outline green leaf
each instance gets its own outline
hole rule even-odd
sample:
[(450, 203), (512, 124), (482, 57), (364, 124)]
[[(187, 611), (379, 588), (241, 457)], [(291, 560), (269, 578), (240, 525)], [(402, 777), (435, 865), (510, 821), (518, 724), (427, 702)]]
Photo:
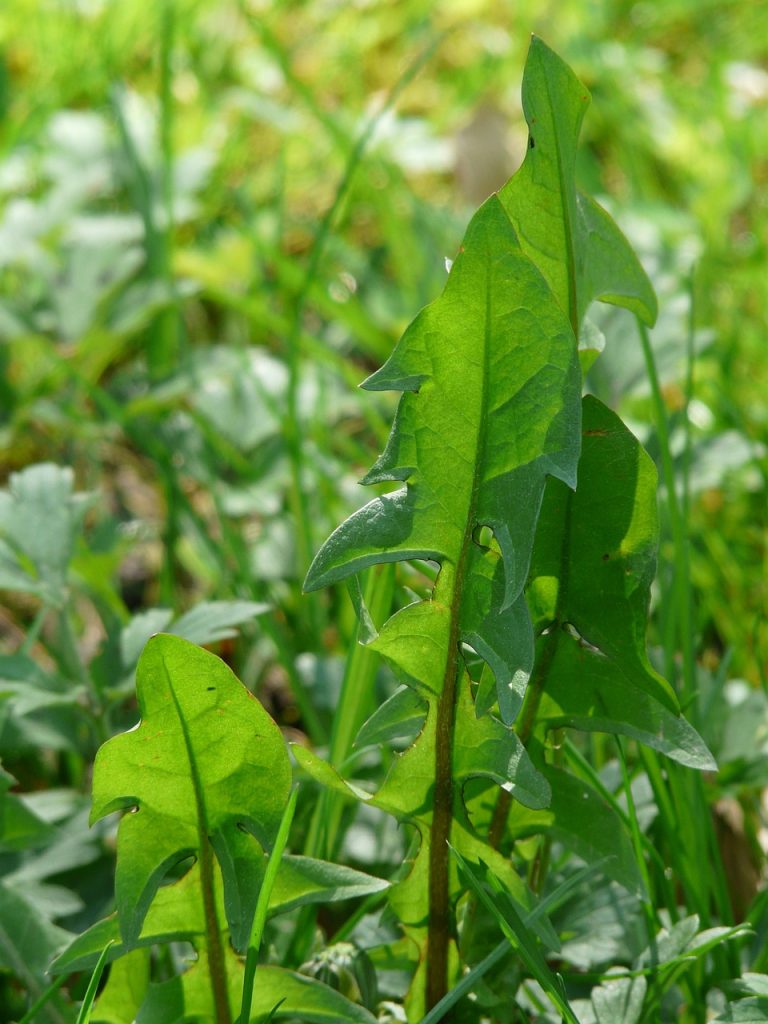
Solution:
[(96, 994), (107, 959), (111, 943), (107, 943), (101, 953), (90, 978), (77, 1018), (76, 1024), (88, 1024), (91, 1018), (91, 1013)]
[(639, 962), (644, 965), (668, 965), (682, 959), (689, 961), (702, 956), (723, 942), (749, 934), (750, 926), (746, 924), (729, 927), (720, 926), (699, 931), (700, 920), (698, 915), (694, 914), (680, 920), (669, 929), (663, 928), (657, 933), (655, 943), (644, 951)]
[(269, 610), (269, 605), (262, 602), (242, 601), (215, 601), (200, 603), (173, 623), (168, 631), (197, 644), (208, 644), (236, 636), (237, 632), (235, 627), (252, 620)]
[(549, 472), (574, 485), (579, 442), (572, 429), (578, 418), (579, 373), (572, 333), (537, 268), (526, 258), (499, 201), (492, 196), (472, 219), (442, 297), (422, 311), (405, 334), (385, 366), (365, 382), (366, 389), (404, 391), (388, 446), (364, 482), (409, 481), (407, 488), (374, 500), (339, 527), (316, 556), (305, 581), (307, 591), (323, 587), (374, 563), (411, 558), (428, 558), (457, 566), (466, 559), (473, 530), (481, 524), (493, 527), (502, 551), (505, 573), (501, 607), (508, 608), (521, 592), (528, 566), (528, 556), (545, 479)]
[(765, 1024), (768, 1020), (768, 996), (753, 996), (730, 1004), (727, 1010), (714, 1019), (712, 1024)]
[(86, 510), (92, 499), (89, 494), (74, 494), (74, 475), (71, 469), (58, 467), (48, 463), (42, 463), (11, 474), (7, 489), (0, 490), (0, 572), (0, 587), (36, 594), (46, 603), (59, 607), (66, 601), (67, 571)]
[[(107, 960), (114, 961), (135, 949), (184, 940), (197, 944), (205, 939), (205, 923), (199, 865), (195, 864), (185, 876), (175, 883), (159, 888), (144, 918), (140, 935), (128, 944), (123, 939), (117, 912), (93, 925), (71, 942), (50, 967), (52, 973), (68, 973), (92, 968), (100, 951), (111, 940), (112, 944)], [(215, 893), (217, 912), (223, 913), (223, 889), (218, 872)]]
[(137, 941), (147, 909), (169, 868), (190, 856), (205, 856), (206, 844), (212, 843), (224, 876), (227, 919), (237, 945), (247, 937), (262, 869), (262, 847), (269, 845), (276, 833), (290, 787), (290, 766), (284, 741), (276, 725), (220, 659), (178, 637), (159, 635), (149, 641), (137, 667), (137, 694), (142, 721), (137, 729), (109, 740), (97, 753), (94, 771), (92, 822), (116, 810), (132, 810), (119, 824), (116, 896), (123, 937), (128, 944)]
[[(447, 863), (448, 840), (463, 855), (488, 860), (495, 854), (471, 828), (462, 800), (463, 785), (476, 774), (490, 777), (529, 809), (539, 823), (550, 794), (548, 780), (536, 769), (511, 727), (520, 711), (534, 664), (533, 633), (524, 592), (545, 487), (574, 488), (581, 445), (581, 382), (577, 339), (586, 307), (596, 298), (625, 305), (650, 321), (655, 317), (655, 297), (642, 268), (608, 215), (575, 189), (576, 145), (588, 95), (567, 66), (536, 38), (532, 41), (523, 82), (523, 101), (532, 141), (524, 165), (500, 194), (487, 200), (471, 221), (442, 295), (415, 318), (385, 365), (365, 382), (364, 388), (403, 392), (387, 446), (362, 483), (403, 485), (363, 506), (334, 532), (315, 557), (304, 584), (307, 591), (338, 582), (373, 564), (413, 558), (437, 561), (441, 568), (431, 598), (398, 611), (369, 645), (389, 660), (417, 700), (398, 697), (362, 735), (379, 737), (416, 723), (418, 701), (426, 703), (426, 717), (415, 743), (397, 760), (378, 794), (358, 794), (310, 754), (297, 750), (297, 758), (315, 777), (416, 824), (422, 843), (409, 878), (392, 892), (391, 901), (419, 949), (420, 967), (408, 1007), (416, 1018), (443, 996), (451, 958), (451, 906), (461, 892), (455, 868)], [(613, 828), (596, 843), (581, 842), (589, 857), (615, 853), (609, 841), (621, 837), (615, 871), (631, 888), (640, 885), (626, 836)], [(484, 661), (495, 682), (495, 702), (485, 681), (474, 704), (460, 645), (471, 647)], [(561, 800), (549, 825), (575, 837), (577, 821)], [(556, 595), (560, 572), (567, 576), (561, 559), (548, 589)], [(493, 541), (485, 544), (483, 527), (492, 530)], [(496, 704), (501, 719), (485, 714)], [(589, 804), (596, 819), (604, 810)], [(597, 799), (579, 790), (578, 799)], [(525, 889), (516, 878), (516, 897)]]
[[(678, 702), (668, 683), (652, 668), (647, 656), (645, 634), (658, 539), (656, 500), (656, 472), (651, 460), (619, 418), (592, 396), (583, 400), (583, 444), (577, 491), (572, 494), (554, 480), (545, 493), (531, 567), (528, 599), (536, 629), (549, 632), (540, 641), (548, 650), (547, 678), (536, 718), (549, 729), (563, 726), (622, 734), (635, 738), (690, 767), (713, 770), (716, 764), (699, 734), (680, 716)], [(564, 552), (567, 556), (567, 573), (563, 567)]]
[(647, 983), (643, 975), (635, 978), (621, 978), (614, 980), (607, 980), (602, 986), (592, 989), (591, 998), (597, 1024), (637, 1024), (642, 1015)]
[[(195, 864), (179, 882), (159, 888), (144, 919), (140, 935), (127, 946), (122, 937), (117, 914), (113, 914), (95, 924), (75, 938), (51, 966), (51, 972), (58, 973), (92, 969), (100, 950), (111, 940), (110, 961), (126, 955), (128, 948), (143, 948), (185, 940), (197, 945), (205, 938), (205, 923), (199, 865)], [(269, 915), (273, 916), (306, 904), (333, 902), (364, 896), (387, 889), (390, 883), (351, 868), (300, 856), (284, 855), (270, 896)], [(224, 907), (224, 894), (220, 872), (216, 872), (214, 886), (216, 904), (220, 914)]]
[(751, 972), (744, 972), (739, 979), (735, 980), (735, 987), (742, 993), (752, 995), (759, 995), (768, 997), (768, 975)]
[(588, 784), (563, 770), (550, 765), (542, 765), (542, 771), (551, 786), (552, 798), (548, 808), (536, 810), (514, 804), (509, 819), (509, 827), (513, 836), (520, 837), (544, 833), (560, 841), (588, 864), (601, 861), (603, 872), (635, 895), (643, 894), (644, 888), (634, 854), (631, 838), (621, 819), (605, 800)]
[(401, 686), (378, 708), (362, 726), (355, 740), (355, 746), (361, 748), (373, 744), (386, 742), (395, 739), (407, 738), (412, 741), (420, 730), (426, 717), (427, 705), (409, 686)]
[(655, 320), (657, 308), (655, 294), (635, 254), (609, 215), (593, 200), (575, 189), (576, 150), (581, 124), (590, 101), (589, 92), (560, 58), (534, 35), (529, 51), (523, 82), (523, 109), (529, 131), (528, 149), (522, 166), (498, 195), (520, 239), (523, 250), (541, 270), (577, 334), (589, 304), (596, 299), (629, 308), (651, 326)]
[(309, 903), (332, 902), (364, 896), (389, 888), (389, 882), (345, 866), (301, 856), (286, 855), (282, 859), (270, 900), (270, 914), (281, 912)]
[[(263, 965), (258, 970), (250, 1016), (250, 1022), (263, 1022), (277, 1006), (273, 1020), (292, 1018), (310, 1024), (375, 1024), (375, 1018), (363, 1007), (351, 1002), (339, 993), (318, 981), (278, 967)], [(182, 974), (162, 983), (150, 985), (149, 993), (136, 1019), (136, 1024), (184, 1024), (192, 1019), (207, 1023), (213, 1021), (213, 1007), (207, 965), (202, 957)], [(242, 963), (228, 951), (226, 965), (231, 1006), (238, 1005), (243, 976)]]
[[(69, 933), (54, 925), (18, 892), (0, 882), (0, 970), (7, 971), (18, 980), (33, 997), (40, 996), (48, 984), (45, 974), (51, 959), (71, 937)], [(64, 1024), (65, 1016), (53, 1005), (48, 1005), (38, 1019), (51, 1024)]]
[(28, 808), (19, 796), (8, 791), (16, 782), (15, 778), (0, 767), (0, 853), (23, 850), (30, 847), (43, 845), (52, 835), (52, 828)]
[(148, 990), (150, 974), (150, 955), (148, 949), (136, 949), (112, 963), (106, 983), (95, 1003), (91, 1016), (92, 1024), (132, 1024)]
[(120, 645), (122, 662), (126, 669), (133, 668), (145, 644), (153, 634), (163, 631), (179, 636), (196, 644), (205, 645), (236, 636), (236, 627), (266, 612), (270, 606), (263, 603), (247, 601), (202, 602), (174, 621), (172, 612), (168, 609), (151, 609), (135, 616), (121, 632)]

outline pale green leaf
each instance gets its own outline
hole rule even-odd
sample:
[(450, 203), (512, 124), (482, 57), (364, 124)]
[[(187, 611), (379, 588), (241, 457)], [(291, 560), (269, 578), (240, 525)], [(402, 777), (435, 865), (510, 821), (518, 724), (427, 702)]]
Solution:
[(149, 638), (156, 633), (163, 631), (179, 636), (193, 643), (202, 645), (237, 636), (236, 627), (251, 620), (267, 611), (269, 606), (263, 603), (247, 601), (202, 602), (174, 621), (172, 611), (160, 608), (151, 609), (135, 616), (121, 632), (120, 643), (122, 661), (125, 668), (132, 668)]
[(48, 603), (60, 606), (65, 599), (67, 571), (91, 496), (74, 492), (74, 475), (72, 470), (47, 463), (41, 463), (12, 474), (7, 489), (0, 490), (0, 538), (5, 539), (0, 554), (0, 586), (35, 593)]
[(713, 1020), (711, 1024), (766, 1024), (768, 1020), (768, 996), (753, 996), (731, 1003), (726, 1010)]
[(607, 980), (599, 987), (592, 990), (591, 998), (597, 1024), (637, 1024), (642, 1014), (647, 984), (643, 975), (635, 978), (622, 978), (614, 980)]
[[(10, 888), (0, 881), (0, 970), (8, 971), (19, 980), (26, 990), (38, 996), (47, 985), (44, 976), (51, 958), (70, 940), (70, 934), (52, 923), (18, 891)], [(64, 1021), (53, 1006), (45, 1020)]]

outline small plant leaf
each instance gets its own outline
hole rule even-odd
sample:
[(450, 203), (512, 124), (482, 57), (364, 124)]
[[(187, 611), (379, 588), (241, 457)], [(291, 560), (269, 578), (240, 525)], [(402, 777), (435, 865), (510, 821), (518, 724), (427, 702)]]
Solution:
[(23, 850), (35, 846), (42, 846), (52, 838), (53, 828), (29, 809), (19, 795), (7, 792), (16, 784), (16, 779), (0, 766), (0, 854)]
[(251, 621), (269, 610), (269, 605), (262, 602), (244, 601), (215, 601), (213, 602), (201, 602), (188, 612), (172, 623), (168, 631), (197, 644), (208, 644), (236, 636), (237, 632), (235, 627)]
[(250, 926), (262, 863), (262, 849), (274, 839), (290, 787), (290, 766), (284, 741), (276, 725), (220, 659), (183, 639), (160, 634), (149, 641), (137, 667), (137, 692), (142, 721), (137, 729), (110, 739), (98, 752), (94, 769), (92, 822), (116, 810), (133, 810), (119, 822), (116, 891), (118, 911), (125, 942), (137, 941), (147, 909), (169, 868), (190, 856), (199, 856), (205, 843), (213, 844), (224, 876), (227, 917), (235, 942), (242, 941)]
[(365, 896), (387, 889), (391, 883), (349, 867), (307, 857), (286, 855), (282, 859), (270, 900), (270, 914), (281, 912), (310, 903), (331, 902)]
[[(23, 895), (0, 882), (0, 970), (6, 971), (21, 982), (29, 993), (39, 995), (47, 986), (46, 974), (50, 960), (70, 938), (70, 934), (52, 923), (40, 913), (38, 909), (25, 899)], [(59, 1024), (64, 1018), (52, 1005), (42, 1013), (40, 1019), (53, 1024)]]
[(713, 1020), (712, 1024), (765, 1024), (768, 1020), (768, 996), (753, 996), (731, 1003), (726, 1010)]
[(11, 475), (8, 488), (0, 490), (0, 587), (32, 593), (53, 606), (60, 607), (66, 599), (67, 572), (86, 511), (92, 500), (91, 495), (74, 493), (74, 475), (72, 470), (43, 462)]
[(401, 686), (378, 708), (362, 726), (355, 740), (355, 746), (360, 748), (370, 745), (403, 738), (413, 740), (420, 730), (427, 715), (427, 704), (414, 690), (407, 686)]
[(641, 1017), (647, 986), (646, 980), (642, 975), (635, 978), (621, 978), (614, 980), (607, 979), (602, 986), (592, 989), (591, 998), (593, 1007), (598, 1024), (637, 1024)]
[(154, 608), (135, 616), (121, 632), (120, 645), (123, 666), (127, 669), (133, 668), (145, 644), (153, 634), (163, 631), (179, 636), (193, 643), (201, 645), (214, 643), (237, 635), (236, 627), (266, 612), (270, 606), (263, 603), (247, 601), (217, 601), (213, 602), (202, 602), (174, 621), (173, 614), (169, 609)]

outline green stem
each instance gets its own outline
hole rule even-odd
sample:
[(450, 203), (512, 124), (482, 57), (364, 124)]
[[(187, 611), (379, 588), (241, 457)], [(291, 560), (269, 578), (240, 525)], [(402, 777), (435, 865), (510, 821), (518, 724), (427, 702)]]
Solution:
[(257, 901), (246, 960), (244, 974), (241, 1008), (238, 1024), (249, 1024), (250, 1019), (255, 976), (261, 942), (266, 921), (271, 893), (279, 868), (282, 855), (286, 845), (295, 810), (298, 793), (298, 788), (293, 788), (283, 813), (277, 835), (269, 858)]
[(439, 602), (443, 591), (450, 595), (451, 616), (446, 669), (436, 712), (434, 793), (429, 855), (429, 923), (427, 945), (426, 1005), (429, 1011), (445, 996), (448, 988), (448, 955), (450, 935), (449, 880), (449, 845), (453, 812), (453, 773), (452, 768), (455, 713), (460, 654), (458, 644), (459, 609), (465, 560), (470, 536), (466, 534), (459, 563), (454, 573), (448, 562), (443, 566), (435, 591), (435, 600)]
[[(348, 650), (339, 700), (333, 720), (328, 756), (329, 763), (340, 770), (352, 750), (354, 739), (370, 710), (374, 695), (374, 684), (379, 657), (359, 640), (360, 628)], [(342, 836), (341, 827), (346, 801), (337, 793), (324, 789), (315, 805), (304, 848), (304, 855), (335, 861)], [(388, 564), (369, 571), (365, 589), (364, 602), (375, 624), (383, 622), (390, 613), (394, 586), (395, 564)], [(300, 963), (307, 958), (315, 935), (315, 923), (317, 919), (317, 905), (301, 907), (288, 956), (289, 963)]]
[(231, 1024), (232, 1019), (229, 1004), (226, 968), (222, 937), (215, 905), (213, 851), (208, 837), (204, 832), (201, 825), (199, 835), (200, 848), (199, 858), (205, 922), (208, 968), (213, 996), (216, 1024)]
[[(570, 551), (570, 532), (573, 492), (569, 490), (566, 497), (560, 558), (560, 569), (558, 595), (555, 610), (555, 616), (536, 661), (532, 677), (529, 682), (520, 716), (520, 726), (516, 731), (522, 745), (527, 747), (533, 734), (536, 718), (544, 691), (551, 664), (557, 650), (559, 639), (559, 632), (562, 627), (562, 606), (568, 583)], [(490, 825), (488, 841), (493, 848), (498, 849), (509, 814), (512, 798), (508, 791), (502, 789), (498, 796)], [(543, 872), (538, 868), (539, 884), (543, 884)]]

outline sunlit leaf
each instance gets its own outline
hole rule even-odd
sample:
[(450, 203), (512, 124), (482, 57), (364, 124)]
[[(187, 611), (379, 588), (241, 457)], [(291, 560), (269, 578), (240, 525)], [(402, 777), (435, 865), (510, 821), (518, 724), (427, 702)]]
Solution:
[(290, 786), (290, 767), (284, 742), (275, 724), (222, 661), (213, 655), (176, 636), (159, 635), (148, 641), (137, 670), (137, 692), (142, 721), (137, 729), (109, 740), (97, 754), (94, 772), (92, 822), (116, 810), (128, 810), (119, 825), (116, 894), (122, 932), (127, 942), (137, 940), (148, 907), (169, 868), (188, 857), (201, 855), (205, 844), (212, 844), (224, 874), (227, 917), (237, 942), (242, 942), (251, 922), (262, 864), (262, 847), (269, 845), (277, 829)]

